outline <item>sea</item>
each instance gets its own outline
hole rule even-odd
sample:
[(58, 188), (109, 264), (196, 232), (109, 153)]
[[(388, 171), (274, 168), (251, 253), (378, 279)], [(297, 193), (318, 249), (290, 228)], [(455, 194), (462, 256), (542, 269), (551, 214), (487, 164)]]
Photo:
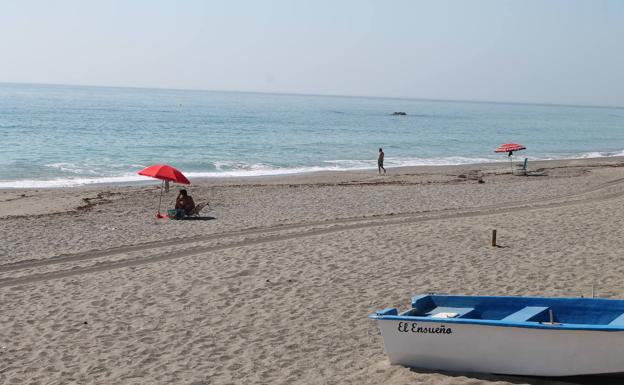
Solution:
[[(624, 108), (425, 100), (390, 98), (329, 96), (55, 85), (12, 84), (0, 83), (0, 135), (3, 141), (0, 156), (0, 188), (27, 188), (68, 187), (102, 183), (139, 183), (147, 179), (136, 172), (150, 164), (165, 163), (178, 168), (190, 178), (241, 177), (296, 174), (320, 171), (375, 170), (378, 148), (384, 148), (386, 169), (403, 166), (434, 165), (453, 165), (507, 161), (506, 154), (493, 153), (501, 143), (520, 143), (528, 148), (516, 155), (531, 160), (581, 158), (624, 155)], [(407, 115), (394, 116), (399, 110)]]

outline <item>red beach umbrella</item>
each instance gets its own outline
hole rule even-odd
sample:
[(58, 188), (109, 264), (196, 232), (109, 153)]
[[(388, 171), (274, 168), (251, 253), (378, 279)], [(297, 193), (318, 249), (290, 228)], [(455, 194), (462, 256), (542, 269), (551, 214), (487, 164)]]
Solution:
[(139, 176), (140, 175), (146, 176), (162, 180), (160, 197), (159, 199), (158, 210), (156, 216), (158, 218), (164, 218), (164, 216), (160, 214), (160, 208), (162, 199), (163, 189), (165, 182), (173, 182), (183, 184), (192, 184), (180, 171), (173, 167), (168, 165), (162, 164), (156, 164), (148, 167), (138, 172)]
[(140, 175), (151, 177), (165, 181), (169, 181), (182, 184), (192, 184), (180, 171), (173, 167), (168, 165), (162, 164), (156, 164), (148, 167), (138, 172), (139, 176)]
[(520, 144), (510, 143), (499, 145), (495, 150), (496, 153), (517, 151), (526, 149), (526, 147)]
[(497, 153), (508, 153), (508, 156), (510, 160), (511, 170), (513, 175), (513, 161), (512, 157), (514, 151), (518, 151), (526, 149), (526, 147), (520, 144), (512, 143), (507, 143), (499, 146), (495, 149), (496, 154)]

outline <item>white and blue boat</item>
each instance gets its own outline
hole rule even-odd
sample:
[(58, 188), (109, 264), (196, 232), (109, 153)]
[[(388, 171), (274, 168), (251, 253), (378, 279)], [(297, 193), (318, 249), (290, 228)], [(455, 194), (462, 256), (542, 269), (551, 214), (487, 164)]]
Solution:
[(500, 374), (542, 376), (619, 375), (624, 374), (624, 300), (584, 298), (511, 297), (507, 296), (462, 296), (429, 294), (413, 296), (410, 310), (400, 312), (395, 308), (388, 308), (372, 314), (368, 317), (377, 320), (383, 337), (385, 350), (391, 363), (430, 370), (491, 373)]

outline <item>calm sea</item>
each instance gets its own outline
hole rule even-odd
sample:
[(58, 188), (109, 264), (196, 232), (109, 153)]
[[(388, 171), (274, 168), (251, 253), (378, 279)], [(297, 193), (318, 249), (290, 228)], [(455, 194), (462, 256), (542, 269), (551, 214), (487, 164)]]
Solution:
[[(135, 174), (137, 170), (154, 163), (168, 163), (180, 169), (190, 177), (218, 177), (272, 175), (330, 170), (375, 169), (377, 148), (384, 147), (387, 167), (415, 165), (443, 165), (498, 161), (506, 161), (506, 156), (492, 152), (497, 145), (508, 142), (521, 143), (528, 148), (519, 155), (533, 159), (548, 159), (624, 155), (624, 108), (614, 108), (433, 101), (397, 99), (287, 95), (150, 89), (0, 84), (0, 132), (3, 148), (0, 152), (0, 188), (72, 186), (94, 183), (129, 182), (146, 179)], [(392, 111), (405, 111), (407, 116), (391, 116)]]

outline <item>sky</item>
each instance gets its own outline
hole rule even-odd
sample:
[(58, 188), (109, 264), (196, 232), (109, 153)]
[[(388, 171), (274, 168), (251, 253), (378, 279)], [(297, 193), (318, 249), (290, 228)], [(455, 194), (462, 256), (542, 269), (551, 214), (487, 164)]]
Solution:
[(624, 106), (624, 1), (588, 0), (455, 0), (309, 0), (177, 0), (86, 1), (82, 0), (3, 0), (0, 4), (0, 82), (69, 84), (315, 94), (592, 105)]

